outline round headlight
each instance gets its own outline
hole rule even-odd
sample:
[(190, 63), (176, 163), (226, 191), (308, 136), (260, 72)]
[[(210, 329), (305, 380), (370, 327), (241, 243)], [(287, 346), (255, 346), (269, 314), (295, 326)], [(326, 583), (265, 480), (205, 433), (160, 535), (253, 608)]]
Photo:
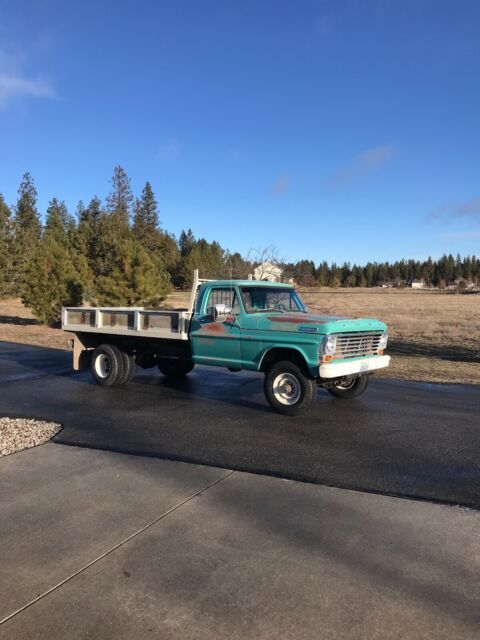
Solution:
[(388, 340), (388, 333), (386, 332), (382, 334), (379, 341), (378, 349), (381, 350), (385, 350), (387, 346)]
[(336, 336), (327, 336), (325, 339), (323, 346), (323, 350), (324, 354), (329, 355), (334, 355), (336, 350)]

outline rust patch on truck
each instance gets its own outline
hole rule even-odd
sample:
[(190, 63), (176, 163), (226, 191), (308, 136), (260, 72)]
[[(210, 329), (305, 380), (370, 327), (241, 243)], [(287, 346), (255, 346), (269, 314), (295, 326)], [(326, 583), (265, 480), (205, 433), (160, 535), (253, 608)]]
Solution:
[(199, 330), (198, 335), (203, 336), (209, 335), (214, 336), (222, 336), (223, 338), (234, 339), (238, 339), (238, 335), (233, 334), (229, 333), (223, 323), (212, 322), (206, 324)]
[(223, 324), (221, 323), (214, 322), (203, 325), (202, 330), (203, 331), (210, 333), (217, 334), (225, 334), (226, 330)]

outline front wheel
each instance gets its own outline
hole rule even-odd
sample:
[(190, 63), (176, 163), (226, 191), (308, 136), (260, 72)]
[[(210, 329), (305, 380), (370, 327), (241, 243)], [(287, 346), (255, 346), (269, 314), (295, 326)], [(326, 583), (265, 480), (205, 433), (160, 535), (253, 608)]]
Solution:
[(294, 363), (289, 361), (283, 361), (274, 364), (266, 371), (264, 385), (264, 390), (267, 401), (276, 412), (288, 415), (297, 415), (308, 410), (315, 399), (317, 389), (315, 380), (307, 377), (300, 367)]
[(332, 395), (338, 398), (345, 399), (351, 399), (360, 396), (366, 389), (368, 385), (368, 375), (363, 375), (355, 378), (349, 377), (345, 377), (333, 383), (332, 386), (326, 387), (327, 391)]

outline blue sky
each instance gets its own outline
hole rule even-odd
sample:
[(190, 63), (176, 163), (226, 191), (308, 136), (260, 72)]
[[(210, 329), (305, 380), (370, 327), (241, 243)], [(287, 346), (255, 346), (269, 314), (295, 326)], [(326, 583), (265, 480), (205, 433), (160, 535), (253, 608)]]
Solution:
[(74, 211), (77, 200), (106, 195), (114, 165), (123, 165), (137, 194), (149, 179), (159, 202), (163, 227), (177, 234), (184, 227), (192, 227), (195, 234), (242, 252), (274, 243), (284, 258), (361, 262), (454, 253), (480, 254), (480, 2), (463, 0), (297, 1), (92, 1), (0, 1), (0, 192), (13, 204), (22, 173), (29, 170), (35, 178), (41, 211), (55, 195)]

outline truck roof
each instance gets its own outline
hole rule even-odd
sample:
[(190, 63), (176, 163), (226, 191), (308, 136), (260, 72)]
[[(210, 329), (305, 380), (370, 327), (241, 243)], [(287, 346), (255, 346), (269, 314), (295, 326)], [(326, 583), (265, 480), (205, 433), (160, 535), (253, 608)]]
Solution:
[(235, 280), (217, 280), (207, 281), (206, 284), (211, 284), (223, 286), (227, 287), (238, 286), (249, 286), (272, 287), (293, 288), (293, 284), (264, 281), (248, 280)]

